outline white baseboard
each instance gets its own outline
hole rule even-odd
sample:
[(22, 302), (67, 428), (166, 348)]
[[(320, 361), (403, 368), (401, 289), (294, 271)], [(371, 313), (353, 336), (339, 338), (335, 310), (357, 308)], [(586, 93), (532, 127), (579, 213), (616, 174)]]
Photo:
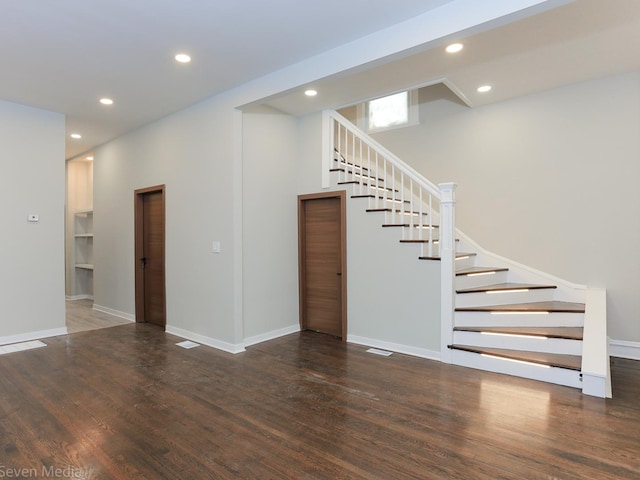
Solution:
[(52, 337), (61, 335), (65, 335), (68, 333), (66, 327), (62, 327), (60, 328), (30, 332), (8, 336), (0, 337), (0, 345), (10, 344)]
[(293, 325), (254, 336), (245, 338), (244, 342), (244, 346), (246, 347), (260, 343), (277, 338), (293, 333), (301, 331), (299, 324)]
[(610, 339), (610, 348), (609, 350), (610, 356), (631, 359), (636, 360), (640, 360), (640, 342), (634, 342)]
[(83, 294), (81, 295), (74, 295), (68, 296), (70, 295), (65, 296), (65, 298), (67, 301), (71, 301), (87, 299), (93, 300), (93, 295)]
[(167, 325), (166, 328), (166, 332), (188, 340), (189, 340), (215, 348), (229, 353), (236, 354), (246, 351), (243, 344), (233, 344), (219, 340), (179, 328)]
[(99, 305), (93, 304), (93, 310), (94, 310), (114, 316), (127, 320), (131, 322), (135, 322), (135, 316), (131, 314), (106, 307)]
[(347, 342), (357, 344), (373, 347), (381, 349), (418, 357), (433, 360), (440, 361), (441, 356), (439, 351), (433, 351), (426, 349), (394, 343), (353, 335), (347, 335)]

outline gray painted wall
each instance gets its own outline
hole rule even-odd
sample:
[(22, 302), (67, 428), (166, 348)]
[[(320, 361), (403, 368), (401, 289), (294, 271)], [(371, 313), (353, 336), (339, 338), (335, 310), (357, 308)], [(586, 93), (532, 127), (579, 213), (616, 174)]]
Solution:
[[(167, 325), (233, 344), (238, 343), (234, 328), (234, 249), (242, 247), (234, 239), (233, 217), (234, 173), (233, 151), (234, 121), (232, 108), (220, 108), (212, 100), (179, 112), (160, 121), (115, 140), (94, 151), (94, 294), (95, 304), (130, 314), (134, 313), (134, 189), (166, 184), (166, 271)], [(213, 254), (210, 246), (214, 240), (221, 242), (221, 254)]]
[(420, 251), (418, 245), (400, 244), (401, 229), (380, 227), (384, 222), (384, 213), (366, 213), (367, 199), (348, 199), (347, 249), (348, 265), (348, 337), (360, 337), (372, 340), (361, 343), (385, 346), (382, 342), (401, 347), (397, 349), (407, 351), (428, 357), (439, 357), (440, 345), (440, 262), (419, 260)]
[[(0, 137), (2, 174), (0, 178), (0, 209), (3, 225), (1, 239), (0, 296), (0, 338), (21, 335), (27, 337), (34, 332), (44, 332), (65, 328), (65, 289), (64, 238), (65, 166), (64, 155), (65, 127), (63, 115), (7, 102), (0, 100)], [(27, 222), (27, 214), (39, 214), (39, 222), (32, 224)]]
[(297, 186), (298, 164), (305, 161), (304, 156), (298, 156), (297, 131), (297, 122), (295, 118), (270, 109), (265, 109), (257, 112), (243, 114), (243, 310), (245, 337), (253, 337), (270, 331), (298, 325), (298, 278), (297, 207)]

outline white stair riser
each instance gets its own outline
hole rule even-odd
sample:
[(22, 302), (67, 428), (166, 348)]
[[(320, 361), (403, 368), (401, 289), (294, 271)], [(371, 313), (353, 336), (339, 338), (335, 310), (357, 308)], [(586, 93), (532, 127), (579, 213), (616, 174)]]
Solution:
[(544, 315), (508, 314), (495, 315), (488, 312), (455, 312), (454, 322), (456, 326), (503, 326), (526, 327), (582, 327), (584, 320), (584, 314), (580, 313), (552, 313)]
[(484, 292), (476, 293), (460, 293), (456, 295), (456, 307), (479, 306), (499, 305), (548, 301), (553, 300), (554, 289), (535, 289), (525, 292), (512, 292), (488, 293)]
[(546, 368), (533, 365), (518, 363), (502, 359), (491, 357), (485, 357), (475, 353), (456, 350), (452, 350), (452, 363), (457, 365), (532, 379), (568, 386), (581, 389), (582, 385), (580, 378), (580, 372), (558, 368)]
[(493, 274), (483, 275), (474, 275), (470, 276), (466, 275), (464, 276), (456, 275), (455, 280), (455, 289), (462, 289), (471, 288), (507, 282), (507, 271), (500, 271)]
[(471, 256), (467, 258), (456, 258), (455, 263), (455, 268), (458, 270), (466, 269), (471, 267), (474, 266), (475, 260), (475, 256)]
[(498, 335), (491, 335), (474, 332), (455, 331), (454, 336), (453, 343), (457, 344), (480, 347), (508, 349), (526, 351), (531, 351), (582, 356), (582, 341), (576, 340), (550, 338), (522, 337), (514, 337)]

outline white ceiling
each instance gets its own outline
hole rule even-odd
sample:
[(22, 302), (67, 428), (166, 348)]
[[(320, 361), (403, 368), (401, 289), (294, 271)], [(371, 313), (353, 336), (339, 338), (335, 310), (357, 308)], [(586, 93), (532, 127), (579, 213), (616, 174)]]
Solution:
[[(451, 0), (325, 0), (319, 1), (291, 0), (0, 0), (0, 99), (67, 114), (67, 133), (78, 130), (83, 136), (82, 141), (68, 142), (67, 159), (133, 129), (234, 86), (445, 4)], [(189, 66), (176, 64), (172, 57), (184, 49), (194, 58)], [(101, 107), (97, 101), (103, 96), (112, 97), (116, 103), (110, 108)]]
[[(343, 73), (313, 83), (321, 94), (311, 100), (302, 98), (299, 91), (288, 92), (266, 99), (262, 103), (294, 115), (302, 115), (324, 108), (338, 108), (407, 88), (445, 82), (467, 105), (475, 107), (582, 81), (625, 72), (640, 71), (640, 0), (578, 0), (572, 3), (489, 30), (468, 35), (463, 32), (446, 42), (461, 41), (465, 48), (458, 54), (447, 54), (444, 50), (445, 44), (431, 45), (423, 51), (378, 65)], [(486, 83), (494, 87), (490, 93), (481, 94), (476, 91), (477, 87)]]
[[(269, 0), (60, 0), (52, 1), (0, 0), (0, 99), (63, 113), (67, 119), (67, 133), (78, 130), (84, 137), (78, 141), (67, 140), (67, 158), (71, 158), (120, 135), (229, 88), (452, 2), (452, 0)], [(296, 114), (328, 106), (335, 107), (441, 78), (448, 78), (474, 106), (588, 78), (624, 71), (639, 70), (640, 0), (578, 0), (572, 4), (464, 39), (465, 49), (457, 57), (443, 56), (440, 48), (429, 48), (369, 71), (363, 68), (317, 82), (320, 93), (311, 103), (297, 95), (283, 95), (267, 100), (272, 106)], [(476, 97), (476, 84), (489, 82), (495, 86), (490, 96)], [(185, 50), (195, 59), (190, 65), (178, 65), (172, 55)], [(101, 106), (97, 100), (105, 95), (116, 100), (112, 107)], [(625, 40), (627, 49), (612, 48)]]

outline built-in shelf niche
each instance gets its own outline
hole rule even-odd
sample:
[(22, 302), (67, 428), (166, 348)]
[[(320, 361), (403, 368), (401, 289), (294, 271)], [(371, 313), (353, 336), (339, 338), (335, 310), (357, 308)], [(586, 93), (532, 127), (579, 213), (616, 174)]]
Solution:
[(67, 186), (66, 259), (66, 294), (69, 299), (93, 298), (93, 250), (94, 246), (93, 217), (93, 163), (84, 158), (67, 161)]

